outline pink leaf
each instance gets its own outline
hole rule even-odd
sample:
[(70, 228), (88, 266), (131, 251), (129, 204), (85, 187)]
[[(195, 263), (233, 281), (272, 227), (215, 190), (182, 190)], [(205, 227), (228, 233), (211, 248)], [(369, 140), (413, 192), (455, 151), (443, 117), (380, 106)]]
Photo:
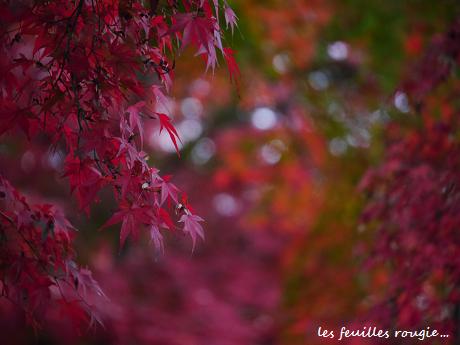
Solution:
[(178, 188), (173, 184), (169, 182), (169, 176), (165, 176), (161, 184), (161, 200), (160, 204), (163, 204), (166, 200), (168, 196), (177, 204), (178, 201), (177, 196), (178, 192)]
[(197, 236), (204, 240), (204, 231), (202, 227), (199, 223), (200, 222), (204, 221), (201, 217), (188, 213), (189, 214), (185, 213), (180, 219), (179, 222), (183, 222), (184, 224), (183, 230), (184, 232), (189, 234), (192, 240), (192, 250), (194, 250), (196, 242)]
[(224, 11), (224, 14), (227, 27), (227, 29), (229, 25), (231, 28), (232, 33), (233, 35), (234, 27), (238, 25), (236, 24), (237, 20), (237, 17), (233, 10), (230, 7), (226, 7)]
[[(153, 85), (152, 87), (152, 91), (155, 97), (156, 105), (161, 105), (163, 109), (165, 109), (169, 112), (170, 112), (168, 99), (167, 98), (161, 90), (160, 86), (156, 85)], [(156, 110), (158, 110), (158, 107), (155, 107)]]
[(140, 118), (139, 113), (140, 109), (145, 105), (145, 101), (141, 101), (129, 107), (128, 107), (127, 111), (129, 114), (129, 124), (132, 130), (136, 127), (138, 128), (139, 133), (141, 142), (141, 146), (143, 146), (143, 129)]
[(158, 226), (154, 224), (152, 224), (150, 228), (150, 234), (151, 240), (154, 244), (155, 248), (162, 253), (164, 252), (164, 248), (163, 237), (160, 231)]

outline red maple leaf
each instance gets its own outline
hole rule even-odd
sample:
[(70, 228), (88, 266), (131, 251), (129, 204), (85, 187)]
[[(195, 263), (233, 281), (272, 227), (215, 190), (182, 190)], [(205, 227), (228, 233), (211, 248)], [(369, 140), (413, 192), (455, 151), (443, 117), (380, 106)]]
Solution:
[(152, 217), (150, 213), (150, 208), (145, 206), (140, 206), (136, 204), (129, 205), (123, 204), (120, 210), (113, 214), (112, 217), (100, 228), (102, 229), (120, 222), (122, 222), (122, 225), (120, 235), (120, 249), (122, 248), (128, 236), (131, 235), (135, 238), (138, 236), (139, 230), (142, 225), (152, 223)]
[(224, 48), (224, 57), (227, 64), (228, 72), (229, 70), (230, 79), (237, 87), (238, 89), (239, 84), (238, 82), (240, 74), (240, 71), (237, 63), (236, 62), (234, 55), (234, 51), (230, 48)]
[(160, 122), (160, 134), (164, 127), (166, 129), (175, 147), (178, 155), (180, 156), (180, 154), (176, 139), (176, 137), (180, 141), (181, 141), (177, 132), (174, 126), (171, 124), (170, 119), (166, 114), (160, 113), (155, 113), (158, 115)]

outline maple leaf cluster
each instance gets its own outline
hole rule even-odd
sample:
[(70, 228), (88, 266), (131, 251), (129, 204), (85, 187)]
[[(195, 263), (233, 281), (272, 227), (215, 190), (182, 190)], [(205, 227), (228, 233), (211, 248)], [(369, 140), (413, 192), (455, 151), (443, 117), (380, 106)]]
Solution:
[(52, 305), (61, 311), (65, 309), (73, 311), (69, 315), (77, 328), (88, 321), (89, 316), (91, 325), (95, 321), (102, 324), (99, 314), (90, 302), (93, 298), (106, 297), (88, 269), (78, 267), (74, 260), (75, 255), (72, 245), (75, 229), (65, 217), (60, 209), (50, 204), (31, 205), (27, 199), (11, 186), (9, 182), (0, 176), (0, 226), (0, 259), (2, 263), (0, 277), (2, 296), (15, 307), (20, 307), (24, 312), (27, 321), (35, 327), (39, 326), (38, 322), (45, 314), (47, 308)]
[[(143, 150), (145, 121), (159, 121), (161, 131), (165, 128), (178, 151), (178, 134), (168, 115), (158, 109), (163, 108), (167, 93), (171, 90), (176, 56), (190, 44), (205, 58), (207, 68), (216, 68), (219, 50), (227, 63), (233, 80), (238, 70), (231, 52), (223, 43), (223, 34), (219, 24), (219, 13), (224, 13), (225, 24), (233, 29), (237, 18), (226, 2), (185, 0), (164, 2), (92, 0), (64, 1), (7, 1), (0, 4), (1, 29), (0, 60), (0, 135), (23, 133), (30, 141), (39, 138), (52, 149), (59, 148), (66, 156), (62, 174), (68, 181), (81, 210), (89, 214), (91, 205), (98, 200), (98, 193), (105, 188), (111, 190), (119, 208), (103, 227), (121, 222), (120, 243), (122, 247), (128, 237), (137, 237), (140, 230), (148, 230), (157, 250), (163, 249), (163, 230), (175, 230), (178, 223), (183, 223), (183, 232), (190, 236), (194, 247), (197, 238), (205, 238), (200, 218), (186, 202), (186, 196), (170, 181), (170, 177), (160, 175), (157, 169), (148, 165), (148, 156)], [(82, 280), (95, 287), (89, 271), (78, 270), (71, 260), (71, 226), (60, 213), (50, 206), (31, 206), (1, 177), (3, 191), (0, 224), (3, 244), (9, 265), (1, 265), (3, 297), (16, 300), (31, 316), (37, 308), (45, 304), (52, 288), (61, 287), (60, 279), (73, 287), (76, 292), (83, 288)]]

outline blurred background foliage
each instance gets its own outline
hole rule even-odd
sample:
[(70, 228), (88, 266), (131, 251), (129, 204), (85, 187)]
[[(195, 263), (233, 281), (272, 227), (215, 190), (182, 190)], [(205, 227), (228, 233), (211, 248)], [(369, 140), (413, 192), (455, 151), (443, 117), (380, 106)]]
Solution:
[[(397, 90), (413, 64), (422, 56), (432, 38), (446, 31), (459, 14), (459, 1), (307, 0), (275, 1), (235, 0), (230, 3), (240, 20), (233, 35), (227, 32), (225, 38), (236, 52), (241, 74), (238, 90), (230, 84), (225, 68), (202, 74), (204, 63), (189, 50), (176, 59), (176, 85), (169, 106), (182, 139), (181, 159), (177, 157), (167, 135), (159, 135), (154, 123), (149, 125), (149, 158), (186, 191), (197, 212), (206, 219), (206, 240), (191, 254), (191, 245), (174, 234), (169, 235), (165, 254), (154, 253), (145, 239), (127, 245), (120, 253), (116, 226), (101, 233), (97, 231), (115, 206), (104, 194), (89, 218), (70, 217), (80, 230), (77, 240), (80, 261), (92, 267), (112, 301), (105, 310), (109, 319), (106, 331), (93, 333), (78, 341), (85, 343), (160, 344), (316, 344), (326, 342), (315, 335), (319, 324), (336, 329), (343, 325), (360, 325), (374, 301), (374, 291), (384, 288), (388, 278), (384, 268), (362, 269), (366, 248), (374, 239), (374, 234), (360, 225), (359, 219), (366, 197), (357, 187), (366, 170), (382, 161), (386, 143), (384, 131), (391, 122), (410, 127), (419, 126), (420, 119), (410, 115), (414, 110), (407, 95)], [(75, 209), (75, 203), (67, 198), (59, 172), (62, 163), (58, 153), (26, 152), (10, 172), (23, 169), (25, 177), (15, 183), (31, 193), (44, 193), (51, 199), (62, 200), (69, 210)], [(42, 343), (58, 343), (61, 338), (72, 340), (70, 326), (58, 334), (51, 328)], [(1, 148), (10, 155), (20, 155), (21, 149), (11, 145)], [(48, 185), (50, 173), (55, 176), (55, 185)]]

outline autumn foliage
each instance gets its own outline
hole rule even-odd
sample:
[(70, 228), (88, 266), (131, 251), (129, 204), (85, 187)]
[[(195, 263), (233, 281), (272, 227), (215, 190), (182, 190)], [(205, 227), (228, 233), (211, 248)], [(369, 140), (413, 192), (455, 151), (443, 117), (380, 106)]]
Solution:
[(422, 325), (431, 325), (448, 332), (458, 339), (459, 335), (458, 323), (460, 315), (458, 253), (459, 244), (457, 233), (459, 217), (458, 186), (459, 149), (457, 109), (452, 101), (458, 93), (459, 84), (452, 74), (460, 61), (460, 28), (457, 22), (445, 32), (433, 40), (422, 58), (410, 69), (408, 78), (400, 87), (410, 98), (414, 106), (414, 113), (410, 121), (417, 123), (415, 127), (402, 124), (391, 124), (387, 131), (387, 148), (383, 162), (376, 168), (369, 169), (361, 182), (361, 188), (369, 193), (369, 200), (362, 215), (362, 221), (367, 227), (375, 228), (376, 236), (366, 264), (370, 266), (382, 261), (388, 271), (388, 286), (374, 313), (386, 323), (415, 327)]
[[(66, 178), (81, 210), (89, 214), (91, 205), (98, 201), (98, 193), (104, 188), (110, 188), (119, 208), (102, 228), (121, 222), (120, 243), (121, 248), (128, 237), (138, 237), (140, 231), (148, 231), (157, 251), (163, 247), (161, 230), (174, 230), (176, 215), (180, 216), (183, 231), (191, 237), (194, 247), (197, 238), (205, 238), (200, 222), (204, 220), (194, 213), (169, 177), (160, 176), (157, 169), (147, 164), (148, 157), (144, 150), (144, 121), (160, 121), (160, 131), (166, 130), (177, 149), (178, 135), (167, 114), (156, 111), (172, 85), (176, 55), (187, 46), (193, 45), (206, 62), (206, 68), (215, 69), (218, 50), (227, 61), (233, 79), (237, 69), (230, 51), (223, 46), (218, 18), (221, 9), (228, 26), (234, 27), (236, 18), (227, 4), (191, 1), (171, 2), (158, 6), (158, 1), (144, 2), (122, 1), (80, 1), (43, 2), (35, 1), (3, 2), (1, 6), (1, 114), (0, 135), (22, 135), (31, 142), (39, 139), (52, 150), (62, 149), (66, 154), (62, 177)], [(85, 313), (98, 320), (85, 299), (89, 289), (102, 296), (101, 291), (88, 270), (79, 268), (72, 260), (72, 246), (73, 228), (60, 211), (47, 204), (36, 206), (31, 204), (2, 177), (1, 184), (2, 265), (1, 278), (3, 296), (24, 310), (30, 322), (36, 323), (52, 299), (57, 298), (69, 311), (72, 304), (83, 308), (84, 312), (72, 311), (73, 318), (86, 318)], [(63, 286), (74, 295), (69, 297)]]
[[(454, 0), (442, 2), (386, 2), (359, 0), (340, 1), (168, 0), (0, 1), (0, 327), (12, 331), (0, 333), (0, 343), (224, 345), (265, 344), (325, 344), (331, 341), (317, 336), (318, 327), (333, 329), (375, 326), (389, 330), (433, 328), (450, 337), (423, 340), (429, 344), (456, 344), (460, 338), (459, 210), (459, 113), (460, 9)], [(380, 344), (380, 339), (346, 338), (343, 344)], [(413, 344), (419, 339), (388, 339), (386, 343)]]

